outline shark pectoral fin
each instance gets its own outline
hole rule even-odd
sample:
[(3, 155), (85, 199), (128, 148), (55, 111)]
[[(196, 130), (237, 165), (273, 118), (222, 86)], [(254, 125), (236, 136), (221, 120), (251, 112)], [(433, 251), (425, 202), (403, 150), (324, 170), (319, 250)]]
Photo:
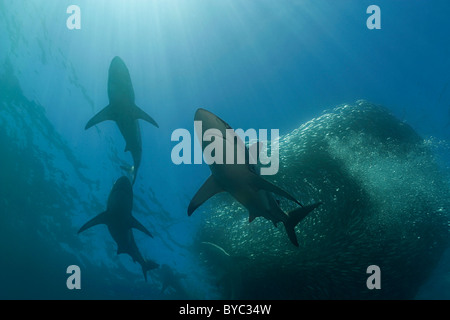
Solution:
[(133, 217), (131, 217), (131, 227), (141, 231), (142, 232), (146, 234), (152, 238), (153, 238), (153, 236), (138, 220)]
[(85, 127), (85, 131), (86, 130), (95, 125), (101, 122), (108, 120), (115, 120), (116, 116), (113, 108), (109, 105), (108, 105), (89, 120)]
[(194, 211), (206, 201), (210, 198), (216, 194), (224, 191), (218, 184), (213, 176), (211, 175), (201, 187), (197, 192), (191, 201), (188, 208), (188, 216), (191, 216)]
[(81, 227), (77, 233), (78, 234), (96, 225), (101, 224), (106, 224), (107, 222), (107, 220), (106, 211), (102, 213), (90, 220)]
[(263, 142), (256, 142), (252, 144), (249, 147), (249, 151), (255, 152), (255, 154), (257, 154), (261, 153), (262, 149), (264, 145)]
[(135, 167), (133, 166), (131, 166), (121, 165), (120, 168), (125, 171), (125, 172), (131, 176), (134, 174)]
[(285, 191), (270, 182), (255, 174), (252, 174), (252, 179), (251, 183), (253, 187), (257, 189), (257, 190), (262, 189), (284, 197), (290, 200), (295, 202), (302, 207), (304, 206), (296, 199), (291, 195)]
[(134, 185), (137, 175), (137, 170), (135, 166), (129, 166), (121, 165), (120, 168), (126, 172), (131, 179), (132, 181), (132, 185)]
[(308, 205), (304, 207), (293, 210), (288, 213), (288, 219), (292, 224), (296, 225), (300, 222), (311, 212), (322, 204), (322, 202), (318, 202), (311, 205)]
[(132, 112), (133, 112), (133, 115), (134, 119), (141, 119), (148, 122), (152, 124), (156, 127), (159, 128), (159, 126), (155, 120), (141, 109), (137, 106), (135, 105)]

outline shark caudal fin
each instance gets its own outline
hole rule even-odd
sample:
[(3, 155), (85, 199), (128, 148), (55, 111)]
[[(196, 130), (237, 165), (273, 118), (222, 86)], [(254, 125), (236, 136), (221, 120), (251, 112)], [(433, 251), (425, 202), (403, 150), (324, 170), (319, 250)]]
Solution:
[(159, 264), (158, 264), (151, 260), (148, 260), (144, 259), (144, 263), (142, 265), (141, 264), (143, 273), (146, 283), (147, 281), (147, 272), (154, 269), (159, 268)]
[(286, 222), (284, 223), (287, 234), (290, 240), (294, 245), (298, 247), (299, 246), (295, 232), (295, 228), (297, 224), (301, 222), (309, 213), (318, 207), (323, 203), (319, 202), (314, 204), (298, 208), (288, 213), (288, 218)]
[(96, 225), (101, 224), (106, 224), (107, 222), (107, 213), (106, 211), (102, 213), (90, 220), (81, 227), (77, 233), (78, 234)]

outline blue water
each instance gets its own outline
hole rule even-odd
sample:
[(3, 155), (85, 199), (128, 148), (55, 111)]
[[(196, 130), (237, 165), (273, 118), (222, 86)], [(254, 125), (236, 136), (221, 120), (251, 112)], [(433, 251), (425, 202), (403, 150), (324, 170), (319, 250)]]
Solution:
[[(186, 128), (193, 134), (194, 112), (201, 107), (217, 114), (234, 128), (279, 129), (281, 137), (288, 135), (303, 124), (338, 106), (352, 104), (361, 99), (383, 106), (395, 117), (415, 130), (434, 154), (444, 183), (448, 184), (450, 157), (448, 140), (450, 136), (450, 43), (448, 21), (449, 2), (445, 0), (419, 1), (356, 0), (278, 1), (219, 0), (111, 1), (1, 0), (0, 5), (0, 149), (0, 299), (93, 299), (217, 299), (222, 297), (211, 267), (201, 259), (197, 247), (207, 217), (204, 210), (188, 218), (187, 209), (190, 200), (211, 172), (207, 165), (174, 165), (171, 159), (173, 129)], [(119, 166), (133, 162), (130, 153), (124, 153), (125, 143), (114, 122), (104, 122), (88, 130), (83, 129), (90, 118), (108, 104), (107, 79), (109, 65), (114, 56), (121, 56), (129, 69), (138, 105), (159, 123), (159, 129), (141, 121), (143, 150), (141, 167), (134, 188), (134, 216), (150, 230), (154, 238), (135, 232), (136, 241), (143, 255), (185, 276), (180, 277), (181, 288), (170, 287), (163, 291), (163, 273), (159, 270), (150, 271), (148, 283), (144, 281), (140, 267), (125, 255), (116, 255), (116, 246), (105, 226), (98, 226), (77, 236), (77, 231), (86, 221), (103, 211), (113, 182), (124, 173)], [(448, 253), (443, 249), (426, 268), (410, 297), (449, 299)], [(80, 266), (82, 290), (69, 290), (66, 286), (66, 267), (74, 264)], [(81, 8), (81, 30), (68, 30), (66, 8), (74, 3)], [(381, 30), (368, 30), (366, 8), (373, 3), (381, 8)], [(449, 205), (445, 202), (429, 210), (437, 210), (446, 216)], [(282, 265), (274, 265), (273, 270), (284, 270)], [(282, 176), (274, 178), (283, 187)]]

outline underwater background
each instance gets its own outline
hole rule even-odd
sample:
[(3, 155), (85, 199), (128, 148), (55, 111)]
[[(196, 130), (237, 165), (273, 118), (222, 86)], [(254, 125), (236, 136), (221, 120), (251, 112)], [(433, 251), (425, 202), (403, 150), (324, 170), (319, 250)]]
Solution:
[[(0, 0), (0, 299), (429, 299), (450, 299), (450, 253), (448, 246), (450, 195), (449, 183), (450, 145), (450, 44), (447, 0), (411, 1), (319, 0), (315, 1), (181, 0), (83, 0)], [(306, 203), (322, 201), (323, 205), (307, 217), (296, 229), (300, 248), (291, 245), (281, 225), (277, 228), (261, 217), (249, 224), (247, 211), (228, 194), (215, 195), (189, 218), (186, 211), (192, 197), (211, 173), (207, 165), (175, 165), (171, 159), (173, 130), (184, 127), (194, 136), (193, 115), (199, 107), (210, 110), (235, 128), (280, 129), (280, 172), (266, 178)], [(140, 267), (126, 255), (117, 255), (117, 247), (105, 226), (98, 226), (78, 235), (81, 225), (104, 210), (111, 187), (133, 160), (115, 123), (109, 120), (85, 131), (87, 121), (108, 104), (107, 86), (108, 68), (114, 56), (120, 56), (129, 68), (138, 106), (158, 121), (159, 129), (141, 121), (142, 161), (134, 188), (134, 216), (154, 235), (153, 239), (139, 232), (133, 232), (142, 255), (160, 264), (160, 268), (150, 271), (146, 283)], [(369, 290), (366, 285), (368, 265), (378, 265), (381, 270), (381, 290)], [(68, 290), (66, 268), (77, 264), (81, 270), (81, 290)], [(366, 25), (368, 6), (374, 4), (381, 8), (381, 29), (369, 30)], [(70, 4), (81, 8), (81, 29), (69, 30), (66, 25)], [(229, 254), (229, 261), (221, 261), (202, 247), (202, 242), (216, 243)], [(282, 210), (293, 210), (293, 204), (281, 199)]]

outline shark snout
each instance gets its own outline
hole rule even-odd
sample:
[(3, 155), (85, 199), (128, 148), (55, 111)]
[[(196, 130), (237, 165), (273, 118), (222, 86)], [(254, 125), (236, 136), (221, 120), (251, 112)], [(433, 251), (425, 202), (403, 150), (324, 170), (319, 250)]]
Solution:
[(113, 190), (111, 191), (115, 192), (118, 191), (123, 192), (125, 191), (132, 192), (132, 186), (131, 182), (129, 178), (125, 176), (123, 176), (116, 180), (115, 184), (114, 182)]

